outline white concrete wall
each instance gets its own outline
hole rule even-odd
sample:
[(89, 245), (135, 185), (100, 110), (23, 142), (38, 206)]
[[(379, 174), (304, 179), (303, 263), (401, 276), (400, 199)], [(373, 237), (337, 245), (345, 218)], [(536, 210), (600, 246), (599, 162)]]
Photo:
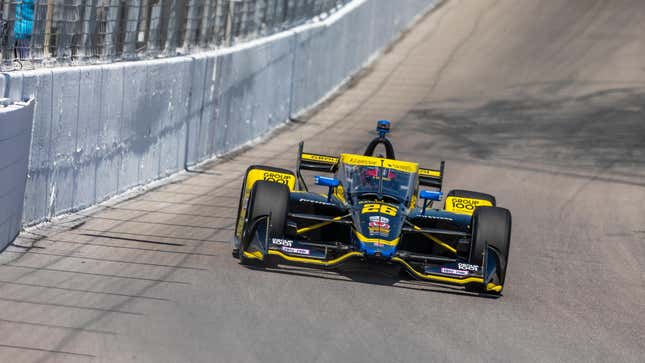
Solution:
[(34, 224), (59, 214), (86, 207), (132, 188), (169, 175), (184, 167), (233, 150), (265, 133), (299, 112), (315, 104), (364, 66), (368, 60), (389, 44), (419, 15), (423, 14), (441, 0), (356, 0), (343, 9), (324, 20), (234, 47), (197, 55), (149, 61), (126, 62), (100, 66), (70, 67), (0, 74), (0, 95), (17, 99), (36, 98), (33, 135), (29, 160), (29, 175), (26, 187), (23, 224)]
[(0, 251), (17, 236), (21, 228), (23, 205), (27, 175), (28, 158), (31, 139), (32, 122), (33, 118), (34, 101), (20, 103), (0, 108)]

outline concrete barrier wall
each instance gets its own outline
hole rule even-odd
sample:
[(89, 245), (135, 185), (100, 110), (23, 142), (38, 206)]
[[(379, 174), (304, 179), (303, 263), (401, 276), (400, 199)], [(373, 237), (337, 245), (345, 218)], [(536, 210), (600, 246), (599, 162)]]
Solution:
[(293, 34), (289, 32), (275, 36), (269, 41), (259, 41), (241, 48), (234, 48), (219, 52), (216, 56), (206, 55), (193, 58), (193, 66), (188, 121), (189, 136), (187, 161), (189, 165), (232, 150), (260, 136), (264, 133), (287, 120), (290, 115), (290, 92), (292, 80), (293, 50)]
[(5, 107), (0, 107), (0, 250), (4, 249), (18, 234), (21, 228), (21, 224), (26, 181), (27, 177), (28, 156), (31, 137), (34, 104), (33, 100), (28, 102), (16, 104)]
[(34, 129), (29, 161), (29, 175), (26, 187), (23, 224), (35, 224), (56, 215), (86, 207), (132, 188), (169, 175), (185, 167), (233, 150), (260, 136), (299, 112), (315, 104), (364, 66), (369, 59), (386, 46), (419, 15), (430, 9), (440, 0), (355, 0), (340, 11), (321, 21), (234, 47), (197, 55), (158, 60), (117, 63), (112, 65), (59, 68), (25, 72), (4, 73), (0, 79), (0, 94), (15, 99), (36, 98)]

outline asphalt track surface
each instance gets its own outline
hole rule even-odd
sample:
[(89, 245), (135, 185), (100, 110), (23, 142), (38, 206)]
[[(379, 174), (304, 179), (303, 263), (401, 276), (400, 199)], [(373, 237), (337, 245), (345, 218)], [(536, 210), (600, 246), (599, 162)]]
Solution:
[[(0, 362), (474, 362), (481, 361), (532, 362), (642, 362), (645, 353), (645, 4), (642, 0), (448, 1), (424, 19), (361, 79), (304, 123), (295, 123), (255, 148), (179, 177), (140, 196), (107, 204), (22, 236), (15, 243), (29, 248), (11, 247), (0, 256)], [(303, 138), (307, 150), (324, 153), (361, 152), (378, 118), (392, 118), (397, 156), (433, 166), (441, 159), (447, 159), (447, 189), (457, 187), (490, 192), (513, 213), (514, 225), (509, 270), (503, 298), (493, 299), (465, 294), (459, 290), (399, 280), (388, 272), (366, 269), (338, 273), (289, 267), (262, 272), (244, 267), (231, 257), (231, 237), (238, 192), (244, 169), (251, 163), (294, 166), (297, 143)]]

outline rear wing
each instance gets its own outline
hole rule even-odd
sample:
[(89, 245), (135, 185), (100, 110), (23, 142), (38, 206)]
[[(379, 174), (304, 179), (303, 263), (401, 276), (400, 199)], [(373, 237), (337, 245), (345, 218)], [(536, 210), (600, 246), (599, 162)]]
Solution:
[(423, 186), (432, 187), (441, 190), (442, 188), (444, 173), (445, 165), (445, 161), (441, 161), (440, 168), (439, 170), (422, 168), (419, 168), (418, 172), (419, 178), (419, 184)]
[(338, 157), (319, 154), (307, 153), (303, 153), (304, 141), (299, 143), (298, 155), (296, 169), (296, 174), (298, 185), (298, 189), (308, 191), (304, 178), (302, 177), (301, 170), (307, 170), (328, 173), (335, 173), (337, 170), (340, 158)]

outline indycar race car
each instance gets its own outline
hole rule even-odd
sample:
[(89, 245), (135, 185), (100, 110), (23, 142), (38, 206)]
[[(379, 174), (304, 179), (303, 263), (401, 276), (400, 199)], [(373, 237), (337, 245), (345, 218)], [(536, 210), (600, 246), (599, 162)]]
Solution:
[[(303, 142), (299, 147), (295, 173), (285, 169), (255, 165), (248, 168), (241, 190), (234, 239), (233, 255), (243, 263), (274, 267), (281, 263), (323, 267), (333, 267), (351, 260), (398, 265), (416, 279), (439, 283), (462, 286), (469, 291), (500, 295), (504, 285), (511, 234), (511, 215), (508, 209), (497, 207), (495, 197), (484, 193), (462, 190), (448, 191), (442, 209), (433, 208), (431, 203), (441, 201), (445, 162), (441, 162), (439, 169), (420, 168), (417, 163), (397, 160), (391, 142), (385, 137), (390, 129), (390, 122), (382, 119), (377, 126), (378, 135), (368, 146), (364, 155), (346, 154), (331, 156), (303, 152)], [(315, 176), (315, 184), (329, 188), (326, 194), (310, 192), (302, 175), (303, 170), (327, 173), (332, 176)], [(384, 145), (386, 157), (373, 155), (378, 145)], [(420, 191), (420, 185), (428, 188)]]

